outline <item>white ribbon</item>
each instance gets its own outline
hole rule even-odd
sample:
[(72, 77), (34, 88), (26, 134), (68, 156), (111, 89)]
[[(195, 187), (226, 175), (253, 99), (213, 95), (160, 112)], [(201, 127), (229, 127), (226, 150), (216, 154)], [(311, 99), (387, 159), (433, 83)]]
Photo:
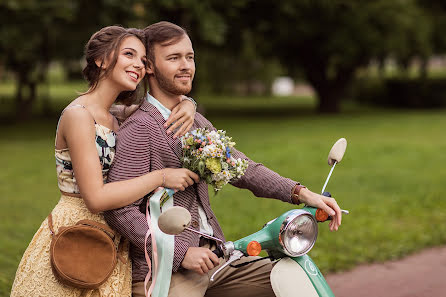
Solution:
[[(146, 209), (146, 217), (149, 228), (145, 237), (145, 257), (149, 267), (149, 271), (146, 277), (144, 284), (146, 296), (167, 297), (169, 290), (171, 278), (174, 252), (174, 236), (163, 233), (158, 226), (158, 219), (161, 213), (161, 209), (165, 210), (173, 205), (173, 197), (174, 191), (170, 189), (158, 188), (152, 196), (147, 200)], [(152, 248), (152, 257), (154, 264), (152, 269), (151, 262), (147, 252), (147, 240), (151, 234)], [(150, 279), (152, 276), (152, 282), (149, 288), (147, 290), (147, 285)]]

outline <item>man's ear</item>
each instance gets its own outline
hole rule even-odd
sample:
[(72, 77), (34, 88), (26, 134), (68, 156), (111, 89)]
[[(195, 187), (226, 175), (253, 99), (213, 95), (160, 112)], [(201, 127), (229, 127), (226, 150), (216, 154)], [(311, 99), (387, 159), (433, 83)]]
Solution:
[(154, 65), (152, 61), (148, 60), (146, 71), (146, 74), (154, 74)]

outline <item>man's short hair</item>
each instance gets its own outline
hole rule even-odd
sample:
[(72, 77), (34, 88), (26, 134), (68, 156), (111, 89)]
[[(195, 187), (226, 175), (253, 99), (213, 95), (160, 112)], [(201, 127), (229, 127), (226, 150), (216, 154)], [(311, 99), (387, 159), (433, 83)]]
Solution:
[(188, 35), (185, 29), (175, 24), (166, 21), (162, 21), (148, 26), (143, 30), (146, 38), (146, 45), (148, 58), (151, 62), (155, 62), (154, 51), (154, 45), (159, 44), (163, 46), (171, 45), (177, 43), (184, 35)]

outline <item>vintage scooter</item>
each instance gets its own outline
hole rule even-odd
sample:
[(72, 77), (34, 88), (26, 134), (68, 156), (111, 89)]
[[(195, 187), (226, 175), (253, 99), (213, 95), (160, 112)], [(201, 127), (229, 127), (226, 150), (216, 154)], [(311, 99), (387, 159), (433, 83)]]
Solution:
[[(174, 206), (163, 212), (159, 218), (158, 225), (162, 232), (173, 235), (177, 235), (186, 230), (200, 234), (216, 241), (218, 246), (214, 253), (220, 257), (225, 257), (227, 261), (212, 275), (211, 280), (225, 267), (232, 264), (244, 256), (258, 256), (262, 249), (268, 252), (269, 258), (276, 262), (271, 272), (270, 279), (275, 295), (279, 297), (302, 296), (311, 297), (315, 296), (324, 297), (335, 296), (316, 265), (307, 254), (315, 243), (318, 233), (318, 222), (323, 222), (331, 219), (329, 215), (321, 209), (306, 206), (301, 209), (294, 209), (286, 212), (277, 218), (269, 222), (259, 231), (246, 237), (233, 242), (223, 242), (217, 238), (206, 235), (188, 227), (191, 220), (190, 212), (182, 207)], [(327, 178), (322, 190), (323, 195), (330, 196), (329, 192), (324, 192), (336, 164), (342, 160), (347, 144), (345, 139), (341, 138), (333, 145), (328, 157), (328, 164), (332, 167)], [(347, 210), (342, 210), (343, 213), (348, 214)]]

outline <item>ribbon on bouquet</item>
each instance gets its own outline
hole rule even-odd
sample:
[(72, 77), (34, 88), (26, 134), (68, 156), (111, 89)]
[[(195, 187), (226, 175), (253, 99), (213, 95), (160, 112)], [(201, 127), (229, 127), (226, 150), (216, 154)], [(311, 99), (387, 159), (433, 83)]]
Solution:
[[(159, 187), (155, 192), (147, 201), (146, 208), (146, 217), (149, 229), (148, 230), (145, 237), (145, 246), (144, 251), (149, 270), (144, 282), (145, 293), (146, 297), (152, 296), (161, 297), (167, 297), (169, 290), (171, 279), (174, 251), (174, 236), (163, 233), (158, 226), (158, 219), (161, 213), (161, 211), (173, 206), (173, 198), (174, 190)], [(147, 240), (151, 234), (152, 248), (153, 270), (147, 251)], [(152, 278), (152, 282), (148, 290), (147, 286), (151, 276)]]

